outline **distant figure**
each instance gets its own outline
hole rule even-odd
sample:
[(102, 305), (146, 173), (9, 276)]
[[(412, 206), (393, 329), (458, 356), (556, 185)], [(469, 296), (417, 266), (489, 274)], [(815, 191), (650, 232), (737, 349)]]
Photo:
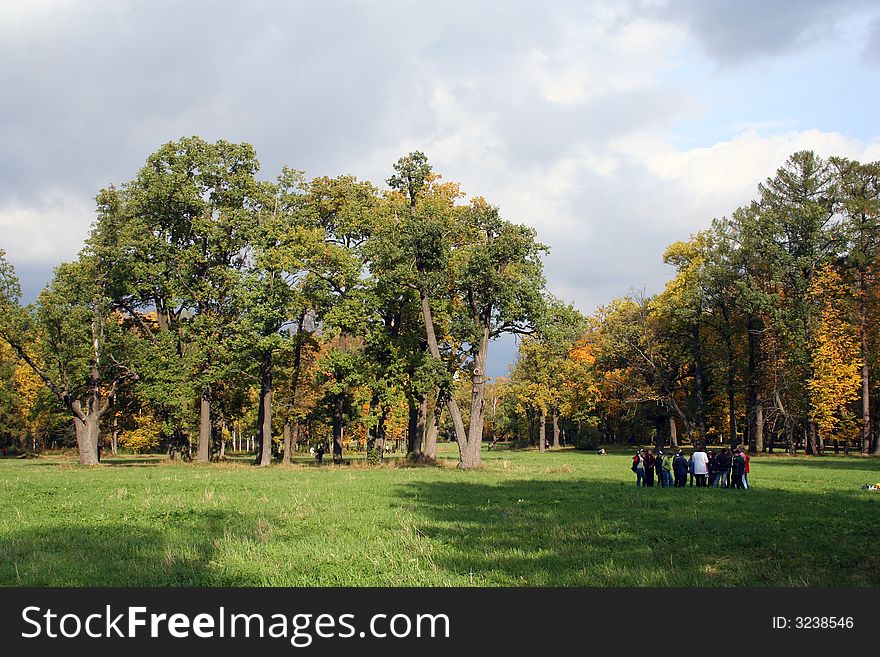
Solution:
[(645, 476), (645, 485), (649, 487), (654, 487), (654, 472), (656, 459), (653, 453), (653, 449), (649, 448), (644, 458)]
[(644, 450), (638, 450), (633, 458), (631, 470), (636, 474), (637, 478), (636, 483), (637, 487), (646, 485), (645, 473)]
[(316, 459), (318, 464), (321, 464), (322, 462), (325, 451), (323, 444), (321, 444), (318, 448), (316, 454)]
[(664, 459), (662, 450), (658, 450), (657, 454), (655, 458), (655, 471), (657, 478), (658, 483), (660, 487), (664, 487), (665, 485), (663, 477), (663, 465)]
[(664, 456), (662, 451), (658, 453), (662, 456), (660, 476), (661, 476), (661, 487), (673, 487), (672, 464), (672, 456)]
[(698, 445), (692, 456), (693, 466), (693, 473), (696, 480), (696, 487), (706, 487), (707, 483), (708, 467), (708, 456), (701, 445)]
[(707, 485), (711, 487), (714, 483), (717, 470), (716, 469), (716, 457), (715, 453), (711, 450), (707, 450), (708, 463), (707, 466)]
[(603, 447), (598, 449), (598, 455), (607, 455), (607, 453), (606, 451)]
[(746, 449), (742, 446), (741, 453), (745, 461), (744, 471), (742, 479), (743, 483), (743, 488), (748, 490), (749, 486), (748, 477), (750, 470), (750, 457)]
[(742, 452), (738, 449), (733, 459), (732, 472), (732, 480), (733, 478), (732, 487), (740, 489), (744, 489), (745, 487), (743, 483), (743, 477), (746, 462)]
[(689, 469), (689, 465), (687, 459), (685, 458), (683, 450), (679, 450), (673, 459), (672, 467), (674, 472), (674, 487), (685, 487), (686, 485)]
[(724, 488), (730, 488), (730, 482), (731, 456), (729, 448), (725, 447), (722, 452), (717, 455), (715, 464), (716, 468), (714, 477), (711, 485)]

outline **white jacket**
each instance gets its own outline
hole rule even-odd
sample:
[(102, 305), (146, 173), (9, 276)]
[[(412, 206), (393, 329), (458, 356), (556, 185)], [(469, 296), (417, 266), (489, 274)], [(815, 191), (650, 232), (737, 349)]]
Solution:
[(708, 455), (702, 451), (695, 451), (692, 456), (694, 467), (694, 475), (704, 475), (708, 474)]

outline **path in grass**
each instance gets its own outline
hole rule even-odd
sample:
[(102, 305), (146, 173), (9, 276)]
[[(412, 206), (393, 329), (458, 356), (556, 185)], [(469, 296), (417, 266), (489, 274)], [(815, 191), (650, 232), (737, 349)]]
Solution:
[(58, 459), (0, 460), (0, 585), (356, 585), (452, 586), (485, 585), (693, 586), (698, 585), (880, 585), (880, 494), (860, 491), (861, 484), (880, 481), (880, 459), (759, 457), (752, 460), (752, 489), (746, 491), (706, 489), (637, 489), (631, 481), (628, 454), (597, 455), (566, 450), (546, 453), (500, 451), (485, 452), (486, 468), (475, 473), (443, 468), (293, 467), (260, 469), (245, 465), (175, 465), (148, 459), (84, 469)]

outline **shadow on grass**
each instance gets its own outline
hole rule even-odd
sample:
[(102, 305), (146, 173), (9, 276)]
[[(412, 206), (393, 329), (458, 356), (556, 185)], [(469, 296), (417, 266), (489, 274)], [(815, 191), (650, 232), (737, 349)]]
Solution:
[(813, 457), (807, 456), (799, 457), (783, 456), (777, 457), (760, 457), (752, 460), (753, 466), (774, 468), (781, 467), (799, 466), (822, 469), (833, 469), (856, 470), (868, 472), (872, 472), (880, 478), (880, 459), (872, 457), (854, 456), (846, 457), (842, 455), (838, 457)]
[(818, 494), (764, 490), (672, 489), (639, 489), (629, 485), (589, 481), (514, 480), (495, 485), (447, 482), (420, 483), (399, 489), (396, 494), (417, 519), (418, 531), (438, 546), (432, 558), (437, 567), (459, 574), (470, 574), (475, 584), (545, 586), (852, 586), (880, 585), (880, 499), (863, 492)]
[(242, 586), (250, 583), (228, 573), (220, 574), (211, 570), (210, 564), (220, 544), (230, 535), (253, 535), (258, 522), (251, 516), (233, 512), (184, 510), (161, 514), (161, 529), (135, 524), (110, 523), (87, 526), (75, 525), (76, 518), (68, 525), (28, 529), (8, 534), (0, 543), (0, 585), (23, 586)]

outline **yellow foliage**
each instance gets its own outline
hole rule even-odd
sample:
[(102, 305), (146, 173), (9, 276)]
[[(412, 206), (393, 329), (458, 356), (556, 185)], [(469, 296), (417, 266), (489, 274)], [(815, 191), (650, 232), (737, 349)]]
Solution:
[(595, 363), (595, 357), (592, 346), (588, 342), (583, 342), (578, 344), (575, 348), (570, 351), (569, 355), (572, 360), (591, 365)]
[(812, 349), (813, 374), (807, 385), (810, 395), (811, 419), (816, 422), (821, 434), (827, 438), (841, 425), (848, 424), (847, 404), (859, 398), (861, 387), (861, 368), (860, 345), (858, 333), (847, 317), (843, 282), (839, 275), (827, 265), (817, 272), (810, 286), (809, 296), (821, 306), (821, 315), (814, 334)]
[(143, 414), (136, 419), (137, 428), (133, 430), (122, 432), (119, 438), (119, 444), (135, 452), (144, 452), (158, 447), (160, 440), (162, 423), (155, 418), (150, 414)]

